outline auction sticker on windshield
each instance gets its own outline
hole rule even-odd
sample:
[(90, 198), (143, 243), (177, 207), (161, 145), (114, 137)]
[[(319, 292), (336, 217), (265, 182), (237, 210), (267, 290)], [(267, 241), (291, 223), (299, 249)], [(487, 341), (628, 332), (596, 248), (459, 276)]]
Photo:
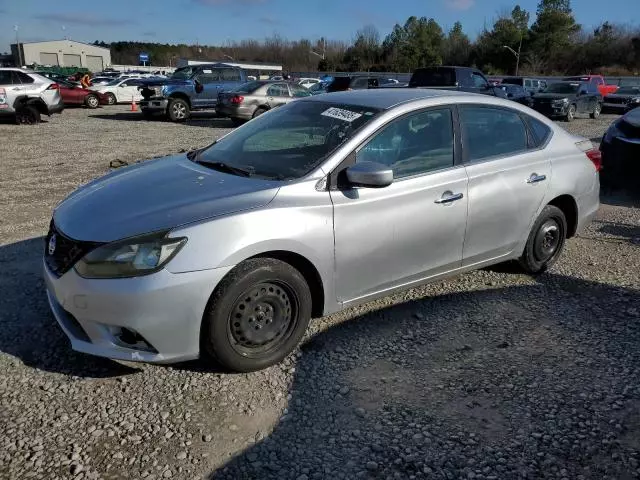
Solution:
[(321, 113), (321, 115), (341, 120), (348, 122), (352, 122), (362, 116), (362, 114), (339, 108), (335, 107), (332, 107)]
[(8, 108), (6, 93), (6, 92), (4, 88), (0, 88), (0, 109), (3, 109)]

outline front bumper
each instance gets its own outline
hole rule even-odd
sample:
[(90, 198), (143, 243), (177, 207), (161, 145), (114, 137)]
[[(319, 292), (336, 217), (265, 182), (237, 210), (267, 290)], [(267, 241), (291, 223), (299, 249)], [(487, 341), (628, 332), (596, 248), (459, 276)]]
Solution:
[(166, 112), (168, 105), (168, 99), (162, 98), (151, 98), (147, 100), (141, 100), (139, 103), (141, 110), (152, 112)]
[(567, 115), (569, 104), (560, 104), (556, 105), (550, 104), (535, 104), (534, 102), (532, 108), (542, 114), (549, 117), (563, 117)]
[[(200, 329), (207, 302), (215, 287), (232, 267), (176, 274), (164, 270), (148, 276), (122, 279), (86, 279), (81, 277), (72, 269), (57, 279), (44, 263), (43, 270), (49, 304), (55, 317), (76, 351), (114, 359), (155, 363), (172, 363), (198, 358), (200, 353)], [(123, 337), (131, 340), (129, 332), (137, 333), (142, 339), (134, 341), (123, 341)], [(129, 330), (124, 336), (123, 328)]]

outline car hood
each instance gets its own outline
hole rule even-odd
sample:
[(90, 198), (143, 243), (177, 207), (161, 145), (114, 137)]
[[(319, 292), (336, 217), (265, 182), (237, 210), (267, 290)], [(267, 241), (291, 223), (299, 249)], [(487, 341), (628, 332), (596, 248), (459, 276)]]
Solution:
[(58, 205), (54, 211), (53, 220), (59, 230), (69, 237), (79, 241), (109, 242), (129, 237), (176, 227), (193, 222), (240, 211), (262, 207), (273, 199), (281, 182), (237, 176), (217, 171), (195, 163), (184, 154), (144, 162), (114, 171), (79, 188)]
[(575, 98), (575, 94), (571, 94), (551, 93), (537, 93), (533, 95), (534, 100), (541, 99), (549, 99), (560, 100), (565, 98), (570, 99)]

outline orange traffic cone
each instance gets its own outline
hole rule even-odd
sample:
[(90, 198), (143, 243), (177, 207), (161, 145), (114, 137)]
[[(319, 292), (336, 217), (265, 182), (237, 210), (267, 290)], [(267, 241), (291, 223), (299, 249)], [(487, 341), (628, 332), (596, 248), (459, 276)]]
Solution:
[(134, 98), (132, 101), (130, 111), (135, 112), (137, 111), (137, 105)]

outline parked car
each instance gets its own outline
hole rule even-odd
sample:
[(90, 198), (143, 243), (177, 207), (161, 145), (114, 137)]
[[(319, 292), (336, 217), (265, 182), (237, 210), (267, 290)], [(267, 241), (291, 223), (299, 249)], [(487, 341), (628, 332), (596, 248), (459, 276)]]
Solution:
[(467, 67), (449, 66), (442, 66), (438, 67), (432, 67), (420, 68), (414, 71), (410, 79), (408, 86), (411, 88), (430, 88), (462, 91), (495, 96), (506, 98), (506, 93), (501, 89), (489, 83), (484, 74), (479, 70)]
[(532, 94), (541, 92), (545, 90), (547, 86), (547, 81), (535, 78), (523, 77), (507, 77), (502, 79), (501, 84), (507, 84), (518, 85), (522, 87), (526, 91)]
[(321, 82), (321, 80), (317, 78), (303, 78), (305, 77), (298, 79), (296, 83), (301, 86), (308, 89), (308, 88)]
[(64, 106), (59, 85), (55, 82), (30, 70), (15, 68), (0, 68), (0, 117), (13, 117), (18, 123), (29, 124), (39, 123), (42, 115), (50, 115), (63, 112)]
[(595, 84), (586, 82), (563, 81), (559, 82), (551, 83), (543, 93), (538, 93), (533, 95), (533, 108), (541, 113), (550, 117), (560, 117), (569, 122), (573, 120), (576, 114), (589, 114), (591, 118), (598, 118), (601, 112), (602, 106), (602, 98)]
[(603, 100), (603, 108), (612, 110), (625, 112), (640, 106), (640, 86), (620, 86), (616, 92), (605, 96)]
[(95, 76), (90, 79), (91, 86), (104, 85), (113, 81), (114, 79), (113, 77), (109, 76)]
[(512, 84), (500, 84), (496, 87), (501, 89), (505, 92), (508, 99), (512, 100), (527, 106), (531, 107), (533, 104), (532, 94), (520, 85)]
[(242, 69), (221, 64), (205, 64), (182, 67), (178, 69), (167, 79), (145, 81), (140, 93), (145, 98), (140, 103), (142, 114), (149, 118), (157, 114), (165, 116), (172, 121), (179, 122), (188, 119), (192, 111), (199, 110), (215, 109), (219, 93), (228, 90), (235, 88), (247, 82), (246, 72)]
[(336, 76), (333, 80), (327, 87), (327, 93), (351, 90), (367, 89), (372, 88), (376, 88), (380, 85), (377, 77), (361, 75), (355, 75), (351, 76)]
[(140, 102), (143, 98), (139, 88), (143, 86), (142, 79), (138, 78), (118, 78), (104, 85), (99, 85), (90, 87), (91, 90), (105, 96), (107, 100), (108, 105), (113, 105), (119, 103), (123, 103)]
[(567, 77), (563, 79), (564, 81), (581, 82), (585, 82), (596, 86), (601, 95), (604, 96), (613, 93), (615, 93), (618, 87), (617, 85), (611, 85), (607, 84), (604, 77), (600, 75), (586, 75), (580, 76)]
[(40, 72), (36, 71), (35, 73), (37, 73), (57, 83), (60, 82), (65, 82), (73, 84), (81, 87), (80, 81), (77, 81), (71, 78), (72, 76), (65, 75), (57, 73), (51, 72)]
[(216, 113), (220, 116), (230, 118), (235, 125), (239, 125), (274, 108), (285, 104), (297, 98), (311, 96), (310, 92), (305, 88), (301, 86), (284, 82), (262, 81), (252, 81), (244, 84), (230, 91), (219, 93), (216, 109)]
[(603, 185), (614, 187), (630, 187), (639, 193), (640, 175), (640, 121), (640, 108), (635, 108), (613, 122), (606, 132), (600, 145), (603, 166), (602, 177)]
[(59, 81), (60, 92), (65, 106), (72, 105), (83, 105), (92, 109), (98, 108), (100, 104), (108, 104), (109, 100), (106, 94), (101, 93), (80, 87), (70, 82)]
[(588, 139), (576, 137), (534, 111), (511, 101), (486, 96), (417, 89), (370, 89), (301, 98), (254, 119), (202, 149), (124, 167), (81, 187), (56, 207), (44, 247), (44, 279), (51, 309), (76, 351), (125, 360), (168, 363), (212, 355), (227, 368), (238, 371), (259, 370), (282, 360), (298, 345), (312, 317), (319, 317), (424, 283), (516, 258), (526, 273), (541, 274), (560, 257), (566, 240), (586, 226), (599, 209), (599, 152)]

